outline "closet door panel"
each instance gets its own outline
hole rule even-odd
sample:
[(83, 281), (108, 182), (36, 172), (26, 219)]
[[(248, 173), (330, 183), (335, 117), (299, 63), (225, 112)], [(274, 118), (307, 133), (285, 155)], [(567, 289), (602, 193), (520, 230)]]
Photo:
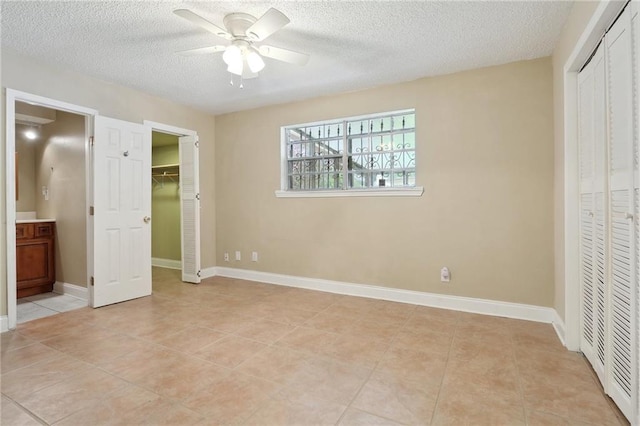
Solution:
[(611, 240), (610, 279), (608, 312), (610, 320), (608, 331), (611, 358), (609, 379), (604, 387), (628, 419), (632, 417), (634, 403), (633, 398), (637, 392), (634, 388), (634, 366), (636, 353), (635, 336), (636, 257), (634, 212), (635, 208), (635, 160), (636, 154), (633, 141), (633, 107), (632, 80), (633, 72), (632, 61), (631, 14), (628, 7), (606, 35), (607, 93), (610, 164), (610, 236)]
[(595, 347), (597, 339), (597, 332), (595, 328), (597, 314), (596, 307), (595, 241), (594, 216), (595, 209), (593, 192), (594, 188), (594, 128), (593, 124), (594, 116), (594, 85), (593, 72), (595, 65), (591, 61), (578, 76), (579, 133), (579, 142), (580, 212), (580, 264), (581, 302), (581, 350), (592, 364), (596, 363)]
[(604, 46), (600, 45), (592, 59), (593, 67), (593, 111), (592, 124), (593, 128), (594, 166), (593, 190), (594, 194), (594, 257), (595, 291), (594, 310), (596, 315), (594, 325), (596, 358), (592, 365), (600, 380), (604, 383), (608, 356), (606, 334), (608, 319), (606, 311), (607, 301), (607, 287), (608, 265), (607, 260), (609, 256), (607, 226), (608, 219), (607, 198), (607, 144), (606, 121), (606, 76)]
[(631, 16), (632, 69), (632, 98), (634, 165), (633, 177), (634, 183), (634, 222), (635, 244), (635, 301), (634, 306), (636, 310), (634, 317), (635, 321), (632, 325), (632, 330), (635, 330), (635, 352), (632, 367), (632, 389), (636, 393), (631, 396), (635, 412), (630, 423), (640, 424), (640, 394), (639, 372), (640, 354), (640, 337), (638, 329), (640, 324), (640, 310), (637, 305), (640, 301), (640, 253), (640, 92), (640, 17), (639, 12), (640, 6), (637, 2), (633, 2), (629, 5)]
[(596, 358), (593, 366), (601, 381), (604, 382), (605, 368), (607, 364), (607, 357), (608, 353), (607, 348), (606, 332), (608, 319), (606, 307), (607, 305), (607, 290), (606, 285), (607, 267), (606, 260), (605, 225), (605, 197), (603, 193), (595, 193), (594, 220), (594, 253), (595, 275), (595, 310), (596, 314), (594, 330), (596, 337), (595, 342)]
[(593, 219), (594, 215), (593, 210), (593, 194), (589, 193), (585, 193), (580, 195), (580, 247), (581, 255), (580, 260), (582, 296), (582, 337), (581, 348), (583, 352), (592, 364), (595, 362), (594, 358), (594, 341), (596, 341), (595, 330), (595, 296), (594, 291), (595, 287), (594, 266), (594, 238)]

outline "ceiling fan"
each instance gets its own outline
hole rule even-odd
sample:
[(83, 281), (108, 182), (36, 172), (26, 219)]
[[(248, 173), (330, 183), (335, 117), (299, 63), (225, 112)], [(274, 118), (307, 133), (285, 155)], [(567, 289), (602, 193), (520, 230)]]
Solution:
[(227, 64), (229, 72), (244, 79), (255, 78), (265, 65), (263, 56), (268, 58), (299, 65), (305, 65), (308, 61), (310, 55), (290, 50), (267, 45), (256, 45), (255, 42), (261, 42), (289, 23), (290, 21), (283, 13), (271, 7), (263, 16), (258, 19), (246, 13), (230, 13), (223, 18), (224, 29), (210, 22), (202, 17), (187, 9), (180, 9), (173, 11), (176, 15), (220, 37), (230, 41), (229, 45), (217, 45), (177, 52), (186, 55), (209, 54), (223, 51), (223, 60)]

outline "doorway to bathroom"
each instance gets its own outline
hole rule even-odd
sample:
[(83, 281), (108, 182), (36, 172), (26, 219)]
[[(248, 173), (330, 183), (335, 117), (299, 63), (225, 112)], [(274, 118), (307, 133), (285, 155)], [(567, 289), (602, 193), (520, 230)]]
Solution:
[(15, 291), (16, 321), (20, 323), (87, 306), (88, 253), (87, 248), (87, 155), (86, 151), (87, 131), (86, 116), (73, 112), (21, 101), (14, 101), (14, 137), (15, 195), (14, 199), (15, 223)]

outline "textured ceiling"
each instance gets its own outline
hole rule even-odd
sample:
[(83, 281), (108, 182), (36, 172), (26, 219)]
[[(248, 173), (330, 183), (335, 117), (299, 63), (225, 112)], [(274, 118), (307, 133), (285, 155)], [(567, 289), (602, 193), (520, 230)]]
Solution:
[[(278, 1), (209, 1), (205, 2), (173, 1), (104, 1), (96, 2), (74, 1), (2, 1), (2, 46), (30, 56), (105, 80), (117, 83), (216, 114), (365, 88), (430, 76), (550, 55), (572, 4), (566, 1), (472, 2), (438, 1)], [(244, 90), (229, 85), (230, 78), (220, 54), (200, 56), (181, 56), (174, 52), (227, 42), (174, 15), (172, 11), (179, 8), (188, 8), (221, 27), (225, 14), (242, 11), (260, 17), (270, 7), (277, 8), (290, 18), (291, 23), (265, 41), (269, 44), (308, 53), (312, 59), (303, 67), (265, 59), (266, 66), (257, 79), (246, 82)]]

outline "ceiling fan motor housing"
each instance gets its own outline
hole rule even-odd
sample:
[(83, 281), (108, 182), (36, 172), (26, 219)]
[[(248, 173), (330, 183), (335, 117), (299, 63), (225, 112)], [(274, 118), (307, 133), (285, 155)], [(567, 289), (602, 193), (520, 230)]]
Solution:
[[(256, 18), (251, 15), (244, 13), (232, 13), (225, 16), (223, 20), (224, 26), (232, 36), (236, 39), (244, 39), (251, 38), (251, 34), (246, 33), (247, 29), (251, 27), (257, 20)], [(257, 37), (254, 33), (254, 39), (257, 39)]]

